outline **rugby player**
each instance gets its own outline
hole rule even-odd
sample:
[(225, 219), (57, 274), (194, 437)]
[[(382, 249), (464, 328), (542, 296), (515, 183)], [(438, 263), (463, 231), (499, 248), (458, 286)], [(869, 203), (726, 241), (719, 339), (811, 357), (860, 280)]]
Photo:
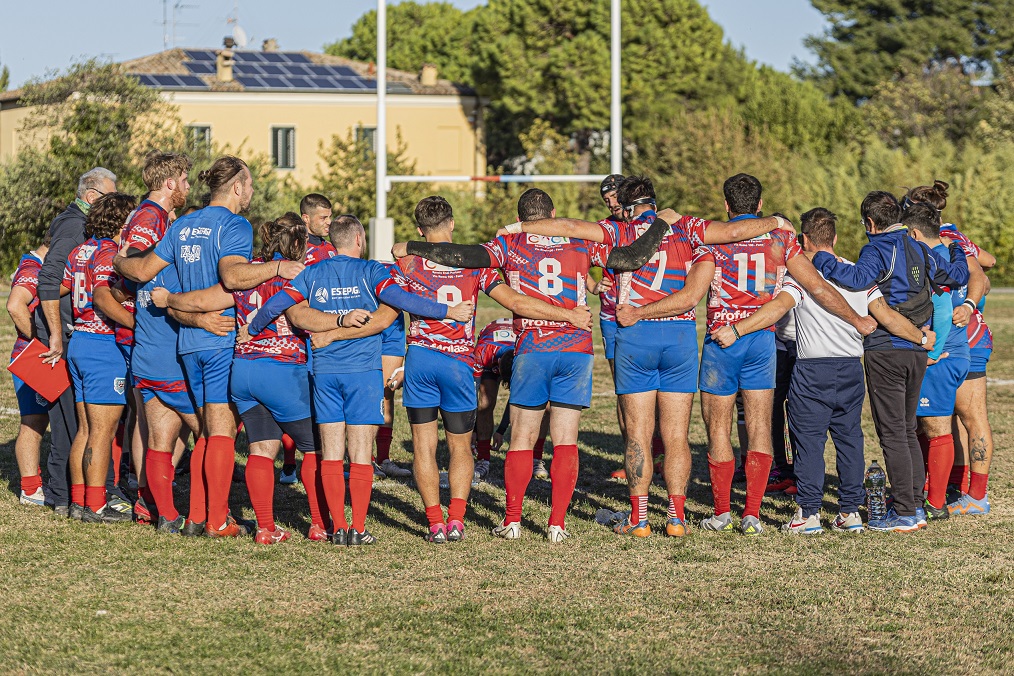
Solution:
[[(390, 451), (395, 413), (394, 399), (396, 390), (402, 387), (405, 375), (404, 368), (406, 353), (406, 328), (404, 314), (399, 312), (393, 322), (381, 332), (382, 342), (381, 354), (384, 383), (384, 422), (378, 429), (376, 441), (376, 454), (373, 461), (375, 478), (382, 479), (387, 477), (404, 478), (412, 476), (412, 471), (399, 466), (390, 459)], [(395, 263), (381, 263), (392, 272), (398, 270)]]
[(71, 252), (66, 264), (63, 285), (64, 292), (72, 295), (74, 318), (74, 334), (69, 344), (67, 357), (75, 392), (79, 428), (70, 455), (71, 493), (71, 517), (90, 523), (131, 522), (131, 513), (114, 510), (106, 502), (106, 481), (110, 466), (112, 443), (125, 403), (127, 365), (115, 339), (116, 324), (132, 327), (133, 317), (114, 296), (111, 289), (118, 281), (113, 266), (123, 224), (137, 205), (133, 197), (115, 192), (99, 197), (89, 211), (85, 225), (86, 241)]
[[(376, 429), (383, 421), (383, 380), (381, 358), (381, 337), (376, 334), (355, 339), (334, 342), (315, 350), (313, 357), (313, 398), (316, 421), (319, 425), (323, 451), (320, 471), (334, 529), (333, 544), (355, 546), (374, 543), (376, 539), (365, 527), (374, 476), (371, 459)], [(330, 238), (338, 256), (306, 269), (263, 306), (248, 330), (251, 336), (257, 336), (263, 326), (284, 312), (295, 326), (311, 332), (323, 332), (338, 328), (357, 328), (369, 323), (383, 303), (420, 315), (466, 321), (471, 317), (474, 305), (466, 301), (451, 306), (415, 296), (401, 290), (391, 272), (380, 263), (359, 258), (366, 246), (365, 229), (355, 217), (344, 216), (331, 221)], [(350, 461), (348, 486), (352, 504), (352, 522), (350, 527), (344, 512), (345, 483), (342, 464), (347, 449)]]
[[(209, 187), (211, 198), (210, 206), (176, 220), (161, 241), (147, 254), (134, 257), (116, 256), (117, 268), (124, 276), (139, 282), (149, 281), (171, 264), (179, 277), (181, 291), (187, 292), (221, 285), (232, 290), (252, 289), (275, 276), (294, 278), (304, 267), (302, 261), (278, 261), (275, 266), (251, 263), (253, 232), (250, 223), (240, 214), (248, 208), (253, 194), (253, 178), (244, 161), (232, 156), (222, 156), (199, 176)], [(202, 420), (202, 435), (207, 439), (204, 448), (196, 446), (191, 457), (191, 511), (188, 517), (195, 530), (205, 521), (204, 532), (211, 537), (236, 537), (247, 532), (229, 513), (228, 499), (235, 463), (236, 422), (231, 409), (228, 388), (235, 338), (234, 330), (225, 336), (217, 336), (201, 328), (181, 326), (177, 350), (182, 356), (188, 385)], [(206, 506), (203, 501), (201, 486), (206, 486)], [(225, 310), (226, 316), (235, 317), (235, 310)]]
[[(490, 459), (494, 436), (494, 413), (501, 381), (509, 386), (509, 378), (505, 378), (501, 367), (505, 359), (513, 360), (516, 338), (511, 318), (502, 318), (491, 322), (479, 332), (473, 354), (474, 370), (473, 374), (476, 380), (477, 404), (475, 444), (476, 454), (473, 487), (488, 475), (490, 467)], [(509, 416), (509, 406), (505, 411), (505, 416)], [(502, 433), (500, 433), (500, 443), (502, 443)]]
[[(179, 329), (178, 320), (225, 335), (232, 329), (232, 318), (212, 315), (185, 315), (157, 308), (151, 301), (152, 290), (159, 286), (179, 290), (178, 274), (168, 269), (159, 272), (152, 280), (136, 287), (134, 340), (131, 356), (131, 376), (142, 401), (147, 443), (138, 450), (143, 460), (135, 460), (139, 495), (133, 509), (137, 522), (157, 522), (160, 532), (176, 533), (181, 530), (185, 522), (174, 506), (172, 487), (175, 464), (186, 445), (179, 439), (194, 433), (202, 458), (204, 444), (194, 406), (187, 389), (181, 362), (173, 349)], [(127, 256), (139, 256), (150, 250), (162, 239), (169, 227), (172, 212), (185, 206), (190, 187), (188, 174), (192, 165), (187, 156), (171, 153), (153, 153), (146, 160), (142, 173), (149, 195), (131, 216), (122, 235), (122, 244)]]
[[(471, 452), (471, 438), (475, 423), (477, 401), (473, 375), (474, 316), (465, 322), (435, 321), (412, 315), (408, 339), (403, 400), (413, 431), (414, 473), (429, 523), (428, 541), (435, 543), (464, 539), (464, 515), (474, 470)], [(415, 256), (407, 256), (398, 261), (400, 272), (408, 282), (402, 288), (420, 296), (448, 303), (456, 303), (467, 300), (474, 304), (480, 290), (512, 312), (534, 320), (574, 323), (575, 327), (591, 329), (587, 307), (562, 308), (521, 294), (504, 285), (498, 273), (491, 269), (465, 269), (440, 265)], [(433, 196), (421, 200), (414, 211), (418, 231), (428, 243), (448, 243), (453, 240), (454, 220), (451, 206), (443, 197)], [(449, 480), (451, 497), (445, 522), (440, 501), (438, 468), (436, 462), (438, 412), (442, 419), (450, 453)]]
[[(532, 477), (533, 450), (548, 403), (551, 433), (554, 441), (554, 459), (551, 467), (552, 505), (547, 532), (548, 541), (559, 544), (571, 536), (565, 529), (565, 516), (576, 486), (578, 467), (577, 437), (582, 409), (590, 406), (593, 353), (590, 330), (557, 321), (536, 320), (515, 314), (515, 324), (518, 340), (513, 367), (510, 403), (514, 427), (504, 469), (507, 502), (505, 519), (493, 531), (496, 536), (512, 540), (521, 536), (520, 520), (524, 495)], [(397, 243), (391, 251), (397, 259), (412, 253), (449, 267), (502, 268), (512, 289), (564, 309), (586, 306), (586, 281), (591, 265), (621, 269), (641, 267), (657, 246), (666, 223), (659, 218), (652, 247), (648, 238), (638, 246), (612, 252), (607, 259), (595, 252), (592, 243), (521, 233), (522, 222), (555, 218), (555, 210), (550, 196), (540, 189), (530, 189), (521, 196), (518, 205), (519, 222), (487, 244), (470, 246), (439, 242)]]
[[(48, 412), (52, 404), (12, 373), (20, 417), (20, 426), (15, 445), (15, 455), (21, 479), (20, 505), (45, 506), (45, 497), (40, 470), (40, 449), (43, 436), (49, 424)], [(40, 304), (37, 295), (38, 275), (48, 251), (49, 238), (48, 234), (40, 247), (22, 256), (11, 282), (11, 288), (6, 305), (7, 311), (13, 322), (17, 333), (10, 360), (14, 361), (36, 335), (32, 314)]]

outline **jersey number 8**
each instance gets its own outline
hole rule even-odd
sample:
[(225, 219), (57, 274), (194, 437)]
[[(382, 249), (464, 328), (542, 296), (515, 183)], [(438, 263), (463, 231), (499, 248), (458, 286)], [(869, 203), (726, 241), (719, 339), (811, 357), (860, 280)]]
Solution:
[(558, 296), (564, 291), (564, 283), (560, 276), (562, 271), (562, 265), (557, 259), (551, 258), (544, 258), (538, 262), (538, 268), (540, 275), (538, 283), (540, 293), (547, 296)]

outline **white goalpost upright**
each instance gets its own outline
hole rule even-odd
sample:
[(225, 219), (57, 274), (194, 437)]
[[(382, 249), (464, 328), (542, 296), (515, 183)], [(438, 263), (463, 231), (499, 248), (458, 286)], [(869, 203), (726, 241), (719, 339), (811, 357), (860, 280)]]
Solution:
[[(387, 0), (377, 0), (377, 123), (374, 141), (376, 164), (376, 203), (375, 216), (369, 220), (369, 252), (372, 259), (386, 261), (391, 259), (390, 250), (394, 243), (394, 220), (387, 215), (387, 196), (394, 183), (440, 183), (473, 182), (530, 183), (536, 182), (555, 183), (600, 182), (606, 175), (575, 174), (571, 175), (504, 175), (482, 176), (446, 175), (441, 176), (387, 175), (386, 107), (387, 85)], [(621, 0), (611, 0), (611, 5), (610, 154), (610, 173), (622, 174), (621, 49)]]

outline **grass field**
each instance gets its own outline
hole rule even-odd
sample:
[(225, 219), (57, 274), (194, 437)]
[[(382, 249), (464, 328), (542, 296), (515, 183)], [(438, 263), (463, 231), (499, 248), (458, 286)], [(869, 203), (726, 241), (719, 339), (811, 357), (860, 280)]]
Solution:
[[(598, 337), (593, 407), (585, 414), (580, 440), (581, 474), (567, 527), (573, 536), (567, 544), (551, 547), (544, 538), (550, 492), (548, 482), (533, 481), (523, 517), (524, 537), (516, 542), (497, 541), (488, 532), (503, 514), (502, 457), (494, 458), (491, 482), (472, 493), (466, 542), (439, 547), (421, 541), (426, 517), (412, 485), (391, 480), (376, 483), (369, 524), (380, 543), (372, 547), (344, 549), (304, 539), (309, 522), (302, 486), (276, 488), (276, 518), (297, 537), (279, 546), (162, 536), (140, 526), (88, 526), (17, 505), (18, 476), (12, 453), (18, 417), (9, 377), (0, 386), (0, 469), (10, 488), (0, 496), (0, 669), (6, 672), (89, 673), (441, 672), (838, 672), (977, 673), (1010, 671), (1014, 653), (1014, 467), (1009, 456), (1014, 418), (1014, 295), (993, 294), (988, 312), (998, 345), (990, 366), (989, 395), (996, 450), (990, 484), (993, 513), (985, 518), (952, 519), (912, 535), (824, 535), (809, 539), (779, 534), (775, 526), (790, 517), (794, 505), (786, 497), (766, 498), (761, 513), (768, 530), (758, 539), (693, 531), (685, 539), (622, 540), (592, 520), (596, 509), (628, 506), (625, 486), (605, 479), (621, 463), (611, 384)], [(695, 463), (687, 508), (697, 520), (710, 509), (704, 432), (697, 410), (690, 434)], [(394, 460), (411, 462), (404, 410), (397, 417)], [(649, 519), (660, 531), (665, 508), (664, 488), (652, 487)], [(244, 484), (233, 484), (232, 507), (252, 519)], [(864, 419), (868, 461), (882, 456), (868, 414)], [(0, 327), (3, 344), (13, 343), (13, 327), (4, 312)], [(742, 508), (743, 487), (734, 485), (733, 510)], [(181, 478), (176, 504), (185, 505), (187, 477)], [(480, 323), (500, 312), (483, 304)], [(825, 515), (836, 503), (828, 493)]]

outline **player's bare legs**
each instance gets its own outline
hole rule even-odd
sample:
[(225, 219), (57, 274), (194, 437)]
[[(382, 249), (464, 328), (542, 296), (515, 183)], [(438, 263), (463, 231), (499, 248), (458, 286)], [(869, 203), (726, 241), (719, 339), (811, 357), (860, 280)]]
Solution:
[(552, 504), (549, 525), (551, 530), (555, 527), (559, 528), (566, 536), (565, 519), (576, 486), (579, 468), (579, 460), (577, 444), (582, 409), (550, 403), (550, 434), (554, 442), (554, 454), (551, 466)]
[(515, 539), (520, 536), (520, 523), (524, 497), (533, 472), (533, 449), (541, 427), (543, 417), (546, 413), (545, 407), (531, 408), (511, 405), (511, 423), (513, 428), (504, 466), (504, 474), (506, 498), (506, 513), (502, 525), (493, 530), (496, 535), (510, 539)]
[(743, 516), (753, 516), (759, 518), (759, 511), (768, 482), (773, 456), (773, 447), (771, 437), (771, 412), (773, 405), (774, 389), (763, 390), (743, 390), (743, 396), (747, 434), (751, 447), (746, 454), (744, 464), (746, 476), (746, 495)]
[[(85, 485), (85, 511), (83, 520), (92, 521), (105, 520), (101, 517), (106, 511), (106, 495), (105, 485), (110, 463), (112, 443), (123, 411), (123, 405), (86, 404), (85, 409), (88, 425), (88, 434), (82, 461)], [(99, 518), (92, 519), (93, 515)], [(126, 520), (130, 518), (128, 514)]]
[[(962, 446), (971, 475), (967, 494), (976, 501), (984, 501), (988, 507), (987, 493), (988, 475), (994, 450), (992, 430), (989, 423), (986, 394), (986, 378), (982, 377), (966, 381), (958, 388), (955, 406), (955, 412), (961, 424), (956, 426), (962, 428), (966, 435), (962, 440)], [(960, 500), (947, 506), (952, 515), (971, 513)]]
[(943, 510), (946, 506), (946, 489), (955, 457), (955, 446), (951, 434), (952, 416), (926, 416), (918, 418), (919, 439), (927, 465), (927, 480), (928, 488), (926, 502), (936, 510)]
[(653, 475), (651, 453), (652, 438), (656, 427), (656, 391), (622, 394), (617, 398), (627, 424), (625, 438), (625, 472), (631, 504), (631, 510), (627, 524), (617, 524), (617, 532), (630, 533), (643, 537), (650, 535), (650, 528), (647, 521), (647, 509), (648, 495)]
[(348, 534), (349, 544), (368, 544), (376, 541), (366, 530), (365, 523), (371, 497), (373, 480), (372, 453), (378, 425), (346, 425), (347, 446), (350, 462), (349, 488), (352, 510), (352, 527)]
[(727, 517), (730, 512), (731, 488), (735, 464), (731, 439), (731, 429), (735, 407), (735, 395), (721, 396), (701, 391), (701, 410), (708, 438), (708, 459), (712, 488), (715, 517)]
[(78, 422), (78, 430), (71, 446), (68, 464), (71, 488), (71, 516), (80, 518), (85, 504), (85, 476), (83, 468), (83, 458), (88, 439), (88, 425), (84, 402), (75, 402), (76, 417)]
[(659, 427), (665, 451), (664, 474), (669, 501), (667, 512), (667, 535), (680, 537), (686, 533), (684, 505), (686, 498), (686, 491), (692, 469), (692, 459), (688, 436), (694, 397), (694, 393), (674, 393), (658, 392)]
[[(147, 472), (148, 478), (148, 488), (157, 507), (159, 515), (164, 517), (170, 523), (180, 518), (173, 501), (172, 484), (175, 475), (176, 453), (183, 444), (180, 439), (192, 432), (199, 433), (199, 421), (195, 414), (182, 414), (169, 407), (156, 397), (152, 397), (144, 406), (144, 413), (148, 428)], [(202, 481), (201, 476), (191, 473), (191, 482)]]
[[(255, 541), (260, 542), (261, 533), (266, 532), (270, 535), (279, 531), (275, 523), (273, 514), (274, 474), (274, 461), (281, 448), (280, 440), (269, 439), (250, 443), (248, 460), (245, 478), (251, 503), (256, 516), (259, 537)], [(277, 541), (282, 541), (280, 537)]]
[[(412, 425), (413, 452), (413, 474), (425, 508), (429, 511), (433, 508), (440, 509), (439, 479), (439, 470), (436, 459), (436, 453), (438, 441), (438, 425), (436, 420), (430, 423)], [(442, 513), (439, 520), (443, 521)]]
[(494, 425), (495, 408), (499, 392), (500, 379), (495, 377), (484, 377), (479, 379), (477, 390), (477, 399), (478, 403), (475, 428), (476, 446), (476, 471), (473, 476), (476, 481), (485, 477), (488, 473)]
[(320, 470), (324, 492), (337, 539), (342, 541), (349, 526), (345, 514), (345, 495), (346, 489), (343, 464), (346, 451), (346, 426), (344, 422), (319, 424), (319, 428), (322, 446)]
[(38, 475), (41, 442), (49, 423), (47, 414), (33, 414), (21, 416), (19, 432), (15, 445), (15, 455), (21, 477), (32, 477)]
[[(627, 446), (627, 426), (621, 401), (621, 397), (617, 397), (616, 410), (619, 433), (625, 449)], [(623, 467), (612, 472), (609, 478), (620, 479), (626, 479), (626, 474), (625, 463)], [(615, 385), (615, 359), (607, 359), (611, 377)]]
[(237, 431), (237, 421), (235, 412), (230, 404), (207, 402), (203, 409), (205, 436), (207, 440), (203, 466), (207, 495), (207, 508), (208, 532), (231, 534), (228, 503), (235, 463), (235, 439)]
[(390, 452), (393, 436), (393, 427), (396, 409), (395, 404), (395, 391), (401, 387), (404, 371), (400, 372), (392, 387), (392, 378), (397, 370), (403, 367), (405, 361), (404, 357), (391, 355), (381, 355), (384, 384), (383, 424), (378, 428), (376, 440), (376, 456), (375, 461), (381, 472), (390, 477), (404, 478), (412, 474), (390, 460)]

